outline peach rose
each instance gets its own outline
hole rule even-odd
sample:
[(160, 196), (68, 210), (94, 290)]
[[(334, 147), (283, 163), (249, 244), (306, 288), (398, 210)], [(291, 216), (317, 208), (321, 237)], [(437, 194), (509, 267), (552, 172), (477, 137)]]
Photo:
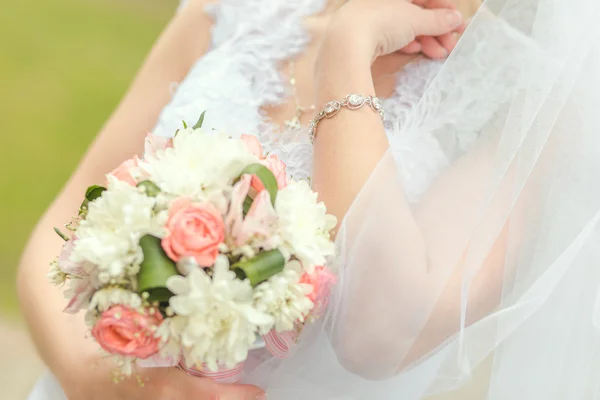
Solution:
[(202, 203), (195, 203), (185, 197), (175, 200), (170, 210), (166, 226), (169, 234), (162, 241), (162, 247), (169, 257), (176, 262), (183, 257), (193, 257), (201, 267), (211, 267), (219, 254), (218, 248), (220, 244), (224, 242), (225, 230), (222, 217), (216, 208), (210, 204)]
[(134, 158), (128, 160), (124, 162), (110, 173), (108, 174), (120, 180), (133, 186), (137, 186), (137, 182), (134, 178), (131, 172), (135, 168), (139, 167), (141, 160), (136, 156), (132, 157)]
[(260, 159), (263, 159), (263, 152), (262, 147), (257, 137), (252, 135), (245, 134), (241, 134), (241, 139), (247, 147), (248, 151)]
[(148, 133), (145, 140), (144, 153), (144, 157), (153, 156), (157, 152), (169, 148), (173, 148), (173, 139), (152, 134)]
[(112, 354), (117, 354), (145, 359), (157, 353), (158, 351), (160, 339), (154, 336), (155, 327), (159, 326), (163, 320), (162, 315), (156, 311), (152, 314), (147, 311), (144, 313), (140, 313), (134, 310), (117, 304), (101, 314), (100, 319), (92, 329), (92, 334), (103, 349)]
[[(276, 155), (271, 154), (266, 158), (260, 161), (260, 163), (269, 169), (274, 175), (277, 181), (278, 187), (280, 189), (284, 188), (288, 183), (286, 168), (285, 163), (279, 159)], [(264, 190), (264, 186), (260, 180), (255, 176), (254, 176), (252, 180), (252, 186), (255, 190), (259, 192)]]

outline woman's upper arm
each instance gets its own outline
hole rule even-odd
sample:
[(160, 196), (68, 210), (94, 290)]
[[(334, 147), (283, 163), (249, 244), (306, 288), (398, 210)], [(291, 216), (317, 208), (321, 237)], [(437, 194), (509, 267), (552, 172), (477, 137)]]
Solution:
[(46, 216), (52, 224), (63, 224), (67, 220), (58, 220), (69, 214), (74, 215), (86, 187), (93, 184), (102, 184), (105, 175), (122, 162), (143, 151), (144, 137), (154, 127), (161, 111), (170, 100), (170, 87), (172, 83), (181, 81), (195, 62), (206, 52), (209, 46), (212, 22), (203, 9), (210, 0), (193, 0), (175, 16), (163, 32), (148, 55), (122, 100), (92, 144), (78, 167)]
[[(35, 340), (45, 361), (55, 370), (60, 362), (54, 358), (66, 356), (65, 346), (78, 340), (83, 340), (85, 329), (82, 318), (60, 313), (65, 304), (59, 290), (50, 286), (46, 280), (46, 264), (60, 252), (61, 242), (52, 231), (52, 226), (61, 226), (69, 221), (76, 214), (86, 187), (92, 184), (103, 184), (104, 175), (126, 159), (143, 150), (143, 139), (148, 131), (152, 129), (162, 109), (170, 100), (169, 88), (172, 82), (181, 81), (198, 58), (209, 48), (211, 21), (204, 11), (207, 0), (193, 0), (170, 23), (156, 43), (138, 73), (124, 98), (97, 137), (68, 183), (38, 225), (29, 241), (20, 264), (18, 288), (23, 311), (29, 323)], [(49, 331), (56, 332), (52, 335), (42, 334)]]
[(121, 102), (90, 148), (78, 170), (91, 181), (97, 182), (102, 179), (103, 175), (121, 162), (135, 154), (139, 154), (143, 147), (143, 138), (154, 126), (161, 111), (170, 99), (170, 88), (172, 83), (181, 81), (198, 58), (206, 52), (210, 43), (210, 34), (212, 22), (204, 9), (209, 0), (194, 0), (176, 15), (158, 39)]

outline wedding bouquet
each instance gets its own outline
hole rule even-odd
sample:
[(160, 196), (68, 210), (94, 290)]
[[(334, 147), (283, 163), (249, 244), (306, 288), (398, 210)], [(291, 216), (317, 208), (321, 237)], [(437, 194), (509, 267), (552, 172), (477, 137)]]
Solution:
[(250, 350), (261, 336), (275, 355), (283, 357), (289, 338), (294, 338), (303, 325), (323, 308), (335, 276), (324, 266), (335, 251), (330, 234), (336, 222), (305, 181), (288, 181), (285, 164), (274, 155), (264, 156), (260, 143), (254, 136), (247, 135), (237, 138), (201, 130), (203, 115), (193, 129), (185, 126), (171, 139), (147, 135), (144, 159), (129, 159), (107, 176), (106, 185), (89, 187), (78, 215), (67, 227), (72, 234), (57, 233), (66, 241), (59, 257), (52, 264), (49, 276), (53, 283), (66, 286), (67, 314), (86, 309), (86, 321), (93, 337), (104, 350), (117, 358), (123, 376), (130, 375), (136, 365), (178, 365), (209, 377), (232, 376), (226, 372), (240, 370)]

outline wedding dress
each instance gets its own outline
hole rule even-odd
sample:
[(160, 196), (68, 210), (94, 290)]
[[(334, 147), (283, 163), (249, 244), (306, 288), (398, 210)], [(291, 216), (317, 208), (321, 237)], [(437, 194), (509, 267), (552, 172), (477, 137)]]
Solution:
[[(600, 108), (598, 35), (600, 6), (595, 0), (488, 0), (484, 4), (447, 62), (421, 60), (399, 72), (395, 92), (385, 103), (386, 127), (390, 148), (349, 211), (337, 238), (339, 279), (326, 317), (307, 327), (288, 358), (279, 360), (255, 351), (255, 367), (247, 367), (244, 380), (266, 389), (270, 400), (298, 400), (419, 399), (446, 393), (456, 399), (512, 400), (517, 399), (600, 399), (600, 253), (598, 223), (600, 216)], [(192, 124), (202, 110), (207, 110), (205, 126), (234, 135), (256, 133), (266, 150), (279, 156), (287, 165), (288, 174), (296, 179), (311, 178), (312, 147), (304, 130), (279, 130), (261, 111), (261, 107), (287, 100), (289, 90), (278, 69), (280, 62), (298, 55), (310, 39), (301, 20), (320, 11), (326, 0), (223, 0), (208, 9), (215, 19), (211, 49), (173, 89), (173, 98), (161, 114), (154, 132), (168, 137), (185, 121)], [(58, 400), (64, 398), (54, 377), (46, 375), (31, 393), (30, 400)], [(477, 375), (478, 392), (451, 392), (468, 386)]]

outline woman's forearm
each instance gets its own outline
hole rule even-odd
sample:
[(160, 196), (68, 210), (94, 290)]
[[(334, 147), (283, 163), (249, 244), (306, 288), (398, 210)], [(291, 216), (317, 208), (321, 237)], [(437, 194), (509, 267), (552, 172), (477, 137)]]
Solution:
[[(442, 343), (460, 328), (462, 285), (465, 279), (470, 282), (469, 301), (478, 306), (469, 308), (466, 323), (471, 323), (489, 312), (497, 303), (505, 265), (506, 228), (508, 216), (502, 214), (511, 198), (502, 199), (503, 192), (497, 194), (498, 207), (489, 209), (489, 220), (498, 222), (488, 233), (492, 238), (487, 255), (470, 278), (465, 277), (465, 257), (469, 250), (469, 238), (475, 230), (480, 215), (473, 211), (482, 205), (489, 188), (485, 183), (489, 180), (496, 138), (479, 145), (443, 173), (433, 184), (423, 199), (412, 207), (405, 197), (403, 183), (398, 175), (395, 161), (387, 150), (388, 142), (379, 115), (364, 107), (357, 111), (344, 110), (321, 123), (315, 145), (314, 186), (330, 211), (342, 220), (345, 216), (342, 249), (346, 264), (342, 268), (352, 267), (344, 303), (337, 340), (341, 357), (346, 359), (348, 366), (358, 372), (368, 371), (378, 377), (392, 374)], [(374, 92), (369, 66), (351, 60), (357, 56), (355, 47), (351, 48), (339, 44), (327, 48), (327, 57), (320, 60), (317, 91), (320, 104), (340, 99), (351, 93), (373, 96)], [(365, 331), (365, 326), (369, 326), (368, 335), (347, 334)]]
[(65, 389), (69, 390), (77, 386), (77, 382), (82, 380), (85, 372), (91, 373), (92, 369), (101, 368), (98, 348), (91, 339), (85, 338), (88, 334), (82, 314), (74, 315), (63, 313), (66, 302), (62, 295), (62, 290), (51, 285), (46, 278), (49, 263), (60, 251), (62, 239), (53, 233), (53, 226), (60, 227), (74, 215), (73, 210), (77, 210), (76, 197), (62, 196), (49, 210), (37, 226), (22, 257), (18, 280), (18, 289), (23, 313), (30, 328), (34, 342), (43, 360), (58, 378)]
[[(313, 186), (323, 201), (327, 204), (329, 212), (335, 215), (340, 222), (367, 179), (388, 148), (388, 144), (383, 124), (379, 115), (366, 107), (353, 111), (342, 109), (334, 118), (322, 120), (318, 127), (314, 148)], [(356, 93), (364, 96), (376, 95), (371, 74), (370, 56), (361, 51), (359, 46), (348, 46), (337, 42), (338, 36), (329, 36), (323, 44), (322, 53), (326, 53), (328, 57), (322, 57), (317, 61), (316, 78), (316, 103), (321, 110), (328, 101), (341, 100), (349, 94)]]

